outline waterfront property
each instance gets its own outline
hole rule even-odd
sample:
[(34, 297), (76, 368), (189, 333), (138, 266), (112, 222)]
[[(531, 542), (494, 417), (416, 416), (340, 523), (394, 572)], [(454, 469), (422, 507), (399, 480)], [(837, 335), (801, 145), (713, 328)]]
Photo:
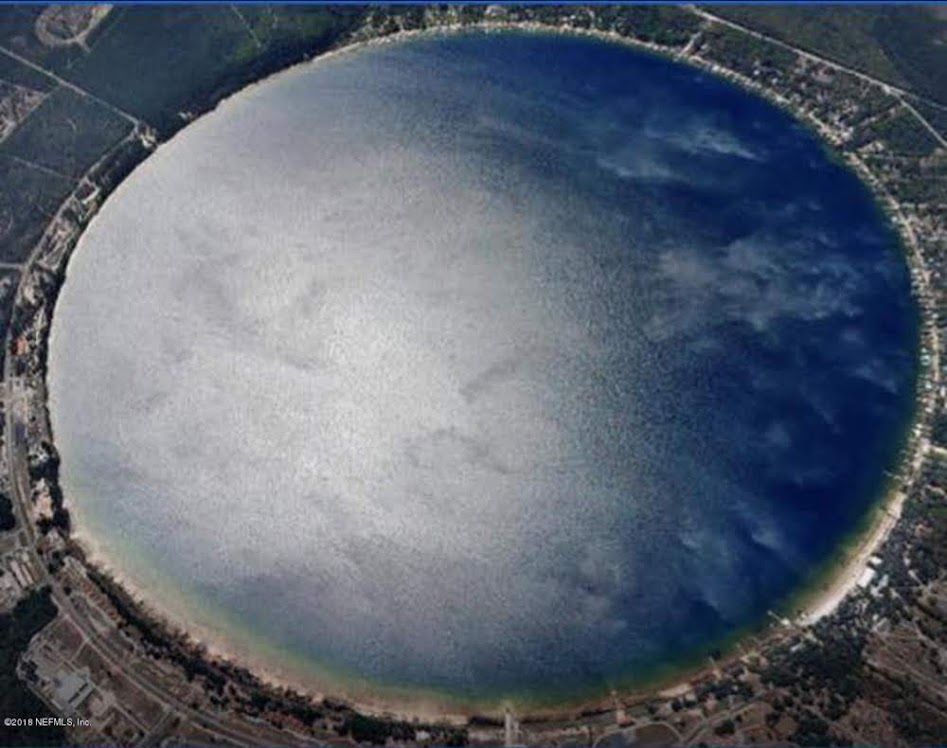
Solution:
[(352, 52), (290, 72), (233, 98), (177, 136), (125, 182), (79, 242), (57, 310), (50, 359), (52, 418), (73, 518), (113, 566), (182, 625), (303, 685), (333, 683), (349, 694), (413, 688), (493, 706), (501, 699), (527, 704), (604, 693), (705, 655), (739, 630), (757, 625), (825, 560), (881, 495), (914, 409), (918, 326), (907, 267), (880, 210), (854, 173), (827, 159), (815, 136), (760, 98), (686, 66), (593, 40), (509, 32), (428, 38)]

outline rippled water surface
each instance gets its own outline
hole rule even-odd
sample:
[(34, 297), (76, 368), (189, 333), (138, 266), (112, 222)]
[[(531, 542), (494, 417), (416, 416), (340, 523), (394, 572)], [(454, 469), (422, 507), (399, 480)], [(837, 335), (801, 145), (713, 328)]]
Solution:
[(82, 239), (55, 315), (50, 384), (65, 487), (82, 527), (121, 571), (182, 617), (293, 669), (477, 697), (601, 688), (696, 650), (763, 616), (829, 555), (876, 498), (911, 409), (917, 318), (894, 237), (856, 178), (829, 160), (813, 137), (772, 106), (692, 69), (606, 44), (567, 38), (506, 34), (430, 38), (347, 54), (279, 76), (232, 99), (164, 146), (123, 184)]

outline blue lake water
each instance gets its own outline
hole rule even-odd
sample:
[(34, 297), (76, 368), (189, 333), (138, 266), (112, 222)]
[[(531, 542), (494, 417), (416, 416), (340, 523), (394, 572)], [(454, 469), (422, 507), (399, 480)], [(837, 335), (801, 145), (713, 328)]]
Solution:
[(480, 700), (601, 691), (706, 649), (781, 603), (833, 552), (877, 499), (913, 409), (918, 319), (898, 242), (862, 183), (828, 156), (814, 136), (772, 105), (694, 69), (617, 46), (570, 37), (507, 34), (431, 37), (349, 53), (283, 74), (235, 97), (164, 145), (118, 189), (80, 241), (54, 320), (50, 367), (53, 427), (62, 454), (64, 487), (83, 533), (161, 609), (299, 679), (401, 686)]

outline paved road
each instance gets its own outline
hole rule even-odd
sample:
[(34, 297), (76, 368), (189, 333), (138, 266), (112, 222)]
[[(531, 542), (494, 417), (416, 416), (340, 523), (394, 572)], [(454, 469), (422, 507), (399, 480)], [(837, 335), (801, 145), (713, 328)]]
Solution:
[(0, 45), (0, 51), (11, 58), (35, 71), (43, 74), (62, 86), (85, 98), (95, 101), (121, 117), (138, 126), (147, 125), (144, 121), (91, 93), (51, 71), (18, 54), (4, 46)]
[(939, 102), (874, 77), (795, 46), (774, 37), (721, 17), (709, 12), (703, 8), (688, 6), (693, 12), (707, 20), (723, 25), (793, 52), (808, 60), (817, 62), (833, 69), (844, 72), (866, 82), (879, 86), (887, 93), (896, 96), (922, 125), (938, 142), (941, 146), (947, 148), (947, 141), (904, 97), (909, 97), (940, 109), (947, 110), (947, 106)]

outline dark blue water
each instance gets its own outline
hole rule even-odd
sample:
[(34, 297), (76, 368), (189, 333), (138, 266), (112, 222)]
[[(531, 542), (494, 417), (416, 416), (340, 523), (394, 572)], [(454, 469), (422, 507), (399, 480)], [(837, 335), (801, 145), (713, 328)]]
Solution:
[[(878, 498), (913, 410), (918, 320), (898, 242), (864, 186), (787, 114), (731, 85), (684, 66), (617, 46), (556, 36), (471, 34), (374, 48), (275, 79), (181, 134), (109, 202), (75, 258), (57, 317), (51, 382), (66, 485), (102, 546), (139, 580), (156, 570), (221, 615), (220, 631), (240, 640), (233, 620), (285, 654), (281, 666), (319, 669), (383, 684), (436, 689), (465, 698), (579, 693), (609, 687), (702, 652), (782, 602), (833, 552)], [(105, 403), (90, 418), (85, 402)]]

